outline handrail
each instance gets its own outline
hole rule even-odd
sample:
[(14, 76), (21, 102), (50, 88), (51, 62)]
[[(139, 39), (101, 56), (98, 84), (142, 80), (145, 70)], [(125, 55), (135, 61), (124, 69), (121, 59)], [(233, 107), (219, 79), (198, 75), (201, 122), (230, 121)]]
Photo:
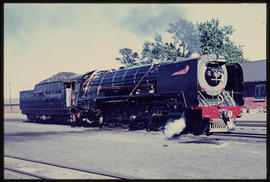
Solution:
[(198, 92), (200, 95), (208, 105), (209, 107), (210, 105), (207, 100), (198, 89)]
[(153, 68), (154, 64), (153, 63), (147, 72), (146, 72), (137, 84), (134, 88), (129, 95), (133, 95), (133, 93), (137, 88), (141, 82), (151, 70)]

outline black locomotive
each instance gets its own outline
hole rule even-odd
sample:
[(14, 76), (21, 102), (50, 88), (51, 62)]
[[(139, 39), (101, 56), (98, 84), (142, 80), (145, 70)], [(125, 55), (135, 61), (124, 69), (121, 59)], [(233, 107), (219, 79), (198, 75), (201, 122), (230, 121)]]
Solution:
[[(136, 129), (158, 130), (163, 128), (169, 120), (178, 119), (185, 113), (186, 125), (185, 131), (200, 134), (204, 132), (225, 132), (234, 127), (234, 119), (241, 116), (241, 105), (243, 105), (242, 88), (243, 75), (242, 70), (239, 64), (226, 64), (226, 60), (220, 58), (216, 55), (204, 55), (199, 57), (189, 58), (176, 62), (165, 63), (146, 65), (128, 68), (121, 68), (116, 70), (96, 71), (92, 71), (85, 74), (73, 76), (66, 82), (62, 82), (61, 91), (61, 96), (59, 95), (59, 110), (71, 125), (75, 125), (81, 123), (87, 123), (90, 125), (100, 126), (107, 125), (112, 127), (121, 126), (125, 128)], [(45, 117), (60, 117), (56, 112), (52, 114), (50, 110), (57, 110), (52, 108), (47, 105), (47, 109), (38, 106), (32, 107), (31, 113), (23, 103), (28, 99), (22, 96), (28, 91), (21, 91), (21, 109), (23, 114), (27, 114), (29, 119)], [(49, 95), (43, 94), (44, 98), (39, 97), (39, 105), (49, 97)], [(34, 93), (39, 85), (36, 85)]]

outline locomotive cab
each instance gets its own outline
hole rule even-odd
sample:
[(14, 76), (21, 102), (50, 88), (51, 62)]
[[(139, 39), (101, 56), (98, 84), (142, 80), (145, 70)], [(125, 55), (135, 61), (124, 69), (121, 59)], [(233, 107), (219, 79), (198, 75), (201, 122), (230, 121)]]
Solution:
[(66, 96), (65, 94), (66, 100), (66, 107), (71, 107), (71, 83), (69, 82), (64, 82), (65, 88), (65, 92)]
[(71, 103), (68, 105), (72, 106), (76, 106), (74, 107), (78, 106), (79, 91), (80, 91), (81, 80), (83, 76), (84, 75), (77, 75), (70, 77), (70, 81), (65, 83), (66, 87), (66, 97), (67, 103)]
[(69, 81), (65, 82), (64, 82), (66, 94), (66, 106), (69, 110), (70, 111), (69, 122), (71, 126), (75, 126), (75, 121), (76, 123), (77, 118), (79, 118), (78, 106), (79, 92), (81, 81), (81, 79), (83, 75), (76, 75), (69, 78)]

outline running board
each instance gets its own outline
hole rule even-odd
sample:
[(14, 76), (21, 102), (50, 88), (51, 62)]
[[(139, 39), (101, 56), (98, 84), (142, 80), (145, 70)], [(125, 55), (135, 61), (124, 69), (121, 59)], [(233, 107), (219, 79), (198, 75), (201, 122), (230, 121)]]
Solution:
[(227, 126), (224, 121), (225, 120), (219, 119), (214, 119), (209, 122), (210, 124), (209, 128), (209, 132), (228, 132), (229, 130)]

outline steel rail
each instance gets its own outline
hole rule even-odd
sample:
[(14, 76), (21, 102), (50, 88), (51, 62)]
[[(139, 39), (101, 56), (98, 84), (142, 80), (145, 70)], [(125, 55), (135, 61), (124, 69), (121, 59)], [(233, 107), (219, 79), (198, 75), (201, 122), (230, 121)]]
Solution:
[(13, 172), (25, 175), (33, 177), (40, 179), (50, 179), (52, 178), (41, 176), (42, 175), (38, 175), (28, 172), (22, 171), (17, 169), (13, 169), (5, 167), (4, 166), (4, 170), (8, 170)]
[(256, 135), (260, 136), (264, 136), (267, 134), (261, 133), (249, 133), (237, 132), (233, 132), (229, 134), (237, 134), (242, 135), (240, 134), (247, 135), (255, 135), (256, 137)]
[(266, 127), (266, 124), (236, 124), (237, 127)]
[(266, 134), (262, 134), (248, 133), (226, 133), (228, 134), (222, 133), (213, 133), (213, 136), (221, 136), (234, 137), (238, 137), (253, 138), (258, 138), (265, 139), (267, 138)]
[[(70, 167), (68, 167), (56, 164), (49, 163), (35, 160), (22, 158), (21, 157), (6, 155), (3, 156), (5, 157), (20, 160), (34, 163), (38, 164), (42, 164), (50, 166), (58, 167), (60, 168), (72, 170), (80, 172), (84, 172), (89, 174), (93, 174), (103, 176), (119, 179), (132, 179), (135, 177), (122, 176), (110, 174), (107, 174), (103, 172), (93, 171), (82, 169)], [(18, 170), (13, 169), (9, 169), (7, 170), (12, 170), (16, 172), (21, 172)], [(46, 177), (46, 179), (50, 179), (48, 178)], [(32, 174), (30, 173), (29, 173), (30, 175)], [(37, 175), (36, 175), (37, 177), (39, 176)], [(27, 173), (29, 172), (24, 172)], [(40, 175), (39, 177), (41, 177)], [(42, 178), (44, 178), (43, 176)]]

